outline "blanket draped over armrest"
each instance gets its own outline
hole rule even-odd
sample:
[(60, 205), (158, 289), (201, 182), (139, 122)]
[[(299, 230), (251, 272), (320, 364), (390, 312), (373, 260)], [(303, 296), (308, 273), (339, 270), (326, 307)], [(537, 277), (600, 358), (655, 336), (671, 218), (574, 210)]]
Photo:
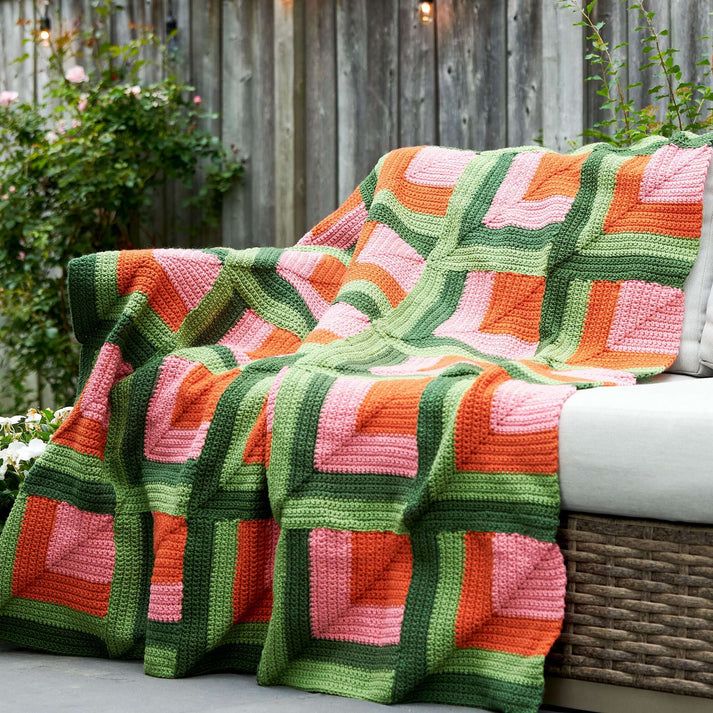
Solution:
[(536, 712), (542, 696), (544, 658), (561, 629), (566, 574), (555, 538), (559, 517), (558, 419), (565, 400), (578, 388), (624, 384), (664, 370), (677, 354), (684, 308), (683, 283), (697, 254), (711, 138), (680, 134), (671, 139), (653, 137), (625, 150), (596, 144), (564, 156), (535, 146), (478, 153), (433, 147), (400, 149), (386, 155), (343, 205), (290, 248), (125, 251), (90, 255), (71, 262), (69, 284), (74, 328), (82, 347), (81, 392), (69, 419), (27, 479), (0, 541), (0, 638), (50, 652), (144, 658), (146, 673), (169, 678), (222, 669), (257, 673), (258, 681), (386, 702), (407, 700), (465, 704), (518, 713)]

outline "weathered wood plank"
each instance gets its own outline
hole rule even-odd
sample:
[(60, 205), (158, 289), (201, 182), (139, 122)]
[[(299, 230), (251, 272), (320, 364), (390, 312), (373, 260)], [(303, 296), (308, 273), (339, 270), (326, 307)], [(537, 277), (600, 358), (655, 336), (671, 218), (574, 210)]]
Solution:
[(543, 7), (542, 32), (542, 52), (543, 74), (542, 96), (543, 116), (543, 142), (546, 147), (564, 151), (572, 144), (580, 144), (584, 121), (583, 80), (584, 81), (583, 29), (572, 24), (579, 19), (573, 11), (553, 2), (544, 2)]
[(275, 194), (280, 197), (275, 206), (275, 241), (278, 246), (291, 246), (306, 230), (305, 210), (304, 139), (305, 108), (304, 63), (304, 0), (286, 3), (281, 0), (274, 0), (274, 24), (275, 30), (274, 51), (275, 159)]
[(542, 9), (540, 3), (529, 0), (508, 0), (507, 35), (507, 59), (508, 77), (507, 114), (507, 144), (512, 145), (521, 145), (530, 144), (542, 138), (542, 99), (541, 95), (542, 75)]
[[(34, 83), (35, 95), (35, 102), (39, 102), (43, 101), (46, 87), (50, 77), (49, 58), (51, 49), (49, 41), (35, 46), (35, 79)], [(56, 2), (47, 6), (47, 12), (51, 25), (51, 35), (55, 35), (62, 31), (62, 23), (61, 2)], [(35, 26), (39, 28), (40, 19), (45, 15), (45, 8), (43, 3), (38, 0), (34, 0), (35, 12)], [(50, 100), (50, 104), (55, 103)]]
[[(103, 23), (92, 4), (92, 0), (62, 0), (62, 13), (65, 26), (74, 28), (79, 33), (91, 32), (94, 37)], [(91, 76), (95, 73), (96, 69), (95, 59), (92, 42), (83, 37), (77, 37), (74, 46), (74, 56), (73, 61), (84, 67), (86, 72)]]
[[(629, 69), (630, 83), (639, 85), (630, 89), (630, 97), (634, 102), (635, 108), (642, 108), (651, 105), (657, 106), (657, 116), (661, 118), (666, 105), (666, 99), (656, 101), (650, 96), (649, 90), (665, 83), (658, 65), (644, 67), (648, 62), (642, 52), (642, 39), (649, 34), (648, 30), (636, 29), (645, 25), (644, 19), (636, 13), (632, 12), (629, 19), (628, 28), (629, 43), (628, 47)], [(671, 28), (670, 0), (645, 0), (645, 8), (656, 13), (654, 25), (658, 31)], [(670, 36), (663, 36), (661, 40), (661, 45), (664, 49), (670, 46)], [(678, 12), (685, 12), (683, 5), (689, 6), (688, 2), (680, 2), (674, 3), (680, 8)]]
[(399, 0), (399, 141), (402, 146), (438, 143), (437, 119), (435, 22), (425, 25), (419, 21), (418, 5), (410, 0)]
[[(592, 19), (596, 22), (601, 22), (605, 23), (601, 31), (602, 35), (609, 45), (612, 58), (615, 63), (625, 63), (619, 71), (620, 83), (622, 95), (626, 98), (626, 91), (629, 81), (629, 68), (627, 63), (627, 50), (629, 13), (625, 4), (618, 0), (599, 0), (592, 13)], [(593, 128), (596, 123), (610, 119), (613, 115), (613, 110), (604, 110), (600, 107), (606, 100), (596, 93), (600, 86), (598, 81), (585, 82), (584, 90), (585, 96), (585, 128)], [(585, 62), (586, 76), (602, 75), (602, 65)], [(606, 127), (605, 133), (612, 133), (613, 127)]]
[[(221, 75), (218, 69), (221, 65), (221, 24), (222, 20), (221, 3), (202, 0), (192, 0), (191, 17), (191, 79), (197, 93), (201, 96), (203, 109), (209, 112), (218, 112), (221, 104)], [(220, 127), (217, 119), (207, 119), (204, 127), (219, 135)]]
[(227, 194), (223, 209), (223, 243), (235, 247), (275, 244), (274, 109), (273, 43), (274, 31), (272, 2), (257, 2), (253, 0), (223, 0), (223, 51), (222, 71), (225, 90), (222, 95), (222, 135), (224, 143), (236, 146), (246, 163), (245, 181)]
[[(221, 74), (219, 69), (221, 65), (222, 3), (214, 1), (206, 3), (205, 0), (192, 0), (191, 9), (191, 83), (195, 86), (196, 94), (201, 97), (203, 110), (209, 113), (219, 113), (221, 105)], [(217, 226), (204, 229), (198, 234), (192, 235), (192, 244), (199, 246), (220, 244), (221, 240), (220, 215)], [(221, 132), (219, 118), (207, 118), (202, 123), (203, 128), (219, 137)], [(201, 221), (199, 215), (192, 210), (192, 221), (193, 233)], [(203, 172), (199, 170), (194, 188), (197, 191), (203, 180)]]
[[(114, 16), (112, 20), (111, 35), (112, 41), (118, 44), (125, 44), (134, 39), (141, 33), (151, 32), (156, 35), (159, 40), (165, 40), (165, 28), (168, 0), (128, 0)], [(147, 46), (142, 51), (141, 58), (145, 63), (140, 72), (140, 78), (142, 82), (151, 83), (159, 80), (162, 76), (161, 57), (157, 46)]]
[(439, 2), (437, 11), (440, 142), (452, 146), (483, 149), (504, 146), (507, 136), (506, 119), (507, 115), (506, 46), (506, 2), (494, 3), (487, 0), (444, 0)]
[(335, 208), (337, 203), (337, 127), (336, 22), (335, 2), (320, 0), (306, 0), (305, 9), (305, 66), (305, 203), (306, 223), (308, 227), (313, 226)]
[[(34, 12), (32, 0), (14, 0), (10, 2), (0, 3), (0, 61), (2, 65), (0, 69), (0, 91), (4, 90), (15, 91), (19, 93), (19, 100), (32, 102), (34, 98), (34, 49), (32, 43), (25, 41), (30, 38), (34, 22)], [(26, 55), (27, 57), (23, 62), (15, 62), (15, 60)]]
[[(713, 29), (713, 5), (708, 1), (697, 0), (688, 4), (687, 12), (681, 12), (680, 3), (672, 3), (671, 10), (671, 33), (672, 46), (680, 50), (675, 59), (682, 71), (682, 82), (698, 82), (710, 85), (711, 81), (710, 67), (701, 66), (697, 63), (704, 58), (710, 60), (713, 49), (713, 40), (711, 36)], [(710, 106), (702, 110), (701, 115), (705, 116), (710, 110)]]
[[(191, 192), (187, 188), (175, 181), (166, 186), (164, 193), (164, 208), (165, 212), (164, 227), (166, 244), (187, 248), (190, 244), (190, 230), (191, 226), (190, 209), (183, 204)], [(190, 0), (173, 0), (173, 16), (177, 23), (177, 30), (171, 45), (171, 53), (168, 59), (167, 71), (174, 75), (180, 81), (190, 81), (191, 28), (191, 13)], [(168, 4), (165, 11), (168, 19)]]
[(353, 189), (366, 164), (366, 159), (359, 160), (364, 140), (367, 86), (367, 0), (337, 0), (337, 105), (338, 127), (338, 198), (341, 202)]
[(359, 166), (358, 181), (363, 179), (371, 169), (380, 156), (399, 146), (398, 121), (399, 99), (398, 70), (398, 0), (367, 0), (368, 20), (367, 43), (367, 87), (365, 124), (362, 129), (365, 135), (364, 145), (365, 155)]
[[(112, 16), (110, 31), (111, 41), (116, 44), (123, 45), (141, 36), (151, 33), (160, 41), (165, 41), (165, 25), (168, 0), (129, 0)], [(159, 246), (167, 244), (179, 244), (179, 239), (173, 233), (169, 236), (167, 215), (169, 202), (174, 207), (169, 195), (174, 190), (172, 186), (159, 188), (154, 192), (153, 205), (150, 214), (142, 223), (137, 233), (131, 239), (142, 246)], [(154, 44), (143, 47), (140, 58), (143, 63), (138, 73), (138, 79), (143, 84), (150, 84), (160, 80), (163, 75), (162, 57), (159, 48)]]
[(339, 200), (343, 200), (366, 174), (380, 156), (398, 145), (398, 8), (396, 0), (337, 0), (337, 51), (338, 175)]

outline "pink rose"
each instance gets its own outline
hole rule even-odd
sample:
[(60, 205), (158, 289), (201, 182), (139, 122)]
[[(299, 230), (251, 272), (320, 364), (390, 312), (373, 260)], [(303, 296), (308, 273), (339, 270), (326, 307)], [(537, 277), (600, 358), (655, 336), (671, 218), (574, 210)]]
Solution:
[(85, 71), (83, 67), (79, 65), (75, 65), (67, 70), (65, 77), (68, 82), (75, 84), (79, 84), (84, 82), (88, 80), (88, 76)]
[(16, 101), (19, 96), (17, 92), (5, 90), (0, 93), (0, 106), (7, 107), (15, 101)]
[(87, 109), (88, 103), (87, 96), (83, 94), (83, 95), (80, 96), (80, 99), (77, 105), (77, 108), (79, 112), (83, 112)]
[(141, 92), (141, 87), (138, 85), (133, 85), (135, 86), (127, 87), (125, 91), (126, 95), (131, 95), (135, 97), (136, 97), (140, 96)]
[(12, 185), (8, 187), (8, 192), (11, 193), (11, 194), (16, 192), (16, 187), (13, 185)]
[(200, 95), (196, 95), (193, 99), (193, 103), (198, 106), (199, 105), (201, 105), (202, 101), (202, 99)]

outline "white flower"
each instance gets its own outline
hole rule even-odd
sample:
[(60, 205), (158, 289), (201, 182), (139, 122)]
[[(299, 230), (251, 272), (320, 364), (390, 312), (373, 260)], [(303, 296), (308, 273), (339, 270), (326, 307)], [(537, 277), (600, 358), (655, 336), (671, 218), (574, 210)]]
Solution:
[(39, 438), (32, 438), (27, 445), (18, 440), (11, 441), (7, 447), (0, 452), (0, 458), (4, 459), (5, 471), (8, 465), (12, 465), (16, 467), (21, 463), (33, 460), (43, 454), (46, 449), (47, 444)]
[(28, 443), (24, 452), (25, 459), (28, 460), (37, 458), (45, 452), (47, 446), (46, 442), (38, 438), (33, 438)]
[(132, 85), (134, 86), (127, 87), (125, 90), (125, 94), (128, 95), (133, 95), (134, 97), (138, 97), (141, 93), (141, 87), (138, 85)]
[(7, 429), (21, 422), (25, 416), (17, 415), (10, 417), (0, 417), (0, 427)]
[(4, 459), (7, 464), (16, 465), (26, 459), (24, 457), (26, 448), (25, 444), (18, 440), (12, 440), (6, 448), (0, 451), (0, 458)]
[(34, 431), (39, 430), (42, 416), (36, 409), (29, 409), (25, 418), (24, 426), (26, 431)]
[(72, 406), (66, 407), (56, 410), (53, 415), (53, 421), (60, 423), (64, 422), (72, 411)]
[(58, 137), (58, 135), (55, 131), (51, 130), (47, 131), (45, 135), (45, 139), (51, 144), (57, 141)]

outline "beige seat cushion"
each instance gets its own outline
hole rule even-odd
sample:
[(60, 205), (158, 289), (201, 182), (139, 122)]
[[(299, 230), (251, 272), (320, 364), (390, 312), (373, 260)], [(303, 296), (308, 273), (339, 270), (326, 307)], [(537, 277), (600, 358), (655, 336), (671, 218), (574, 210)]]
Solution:
[(713, 524), (713, 378), (702, 379), (672, 374), (663, 374), (639, 385), (580, 390), (565, 403), (560, 422), (560, 477), (563, 508), (573, 511)]
[(711, 292), (713, 285), (713, 165), (708, 172), (705, 189), (702, 231), (698, 256), (684, 286), (685, 298), (685, 311), (680, 350), (676, 360), (668, 371), (696, 376), (713, 376), (713, 319), (713, 296)]

